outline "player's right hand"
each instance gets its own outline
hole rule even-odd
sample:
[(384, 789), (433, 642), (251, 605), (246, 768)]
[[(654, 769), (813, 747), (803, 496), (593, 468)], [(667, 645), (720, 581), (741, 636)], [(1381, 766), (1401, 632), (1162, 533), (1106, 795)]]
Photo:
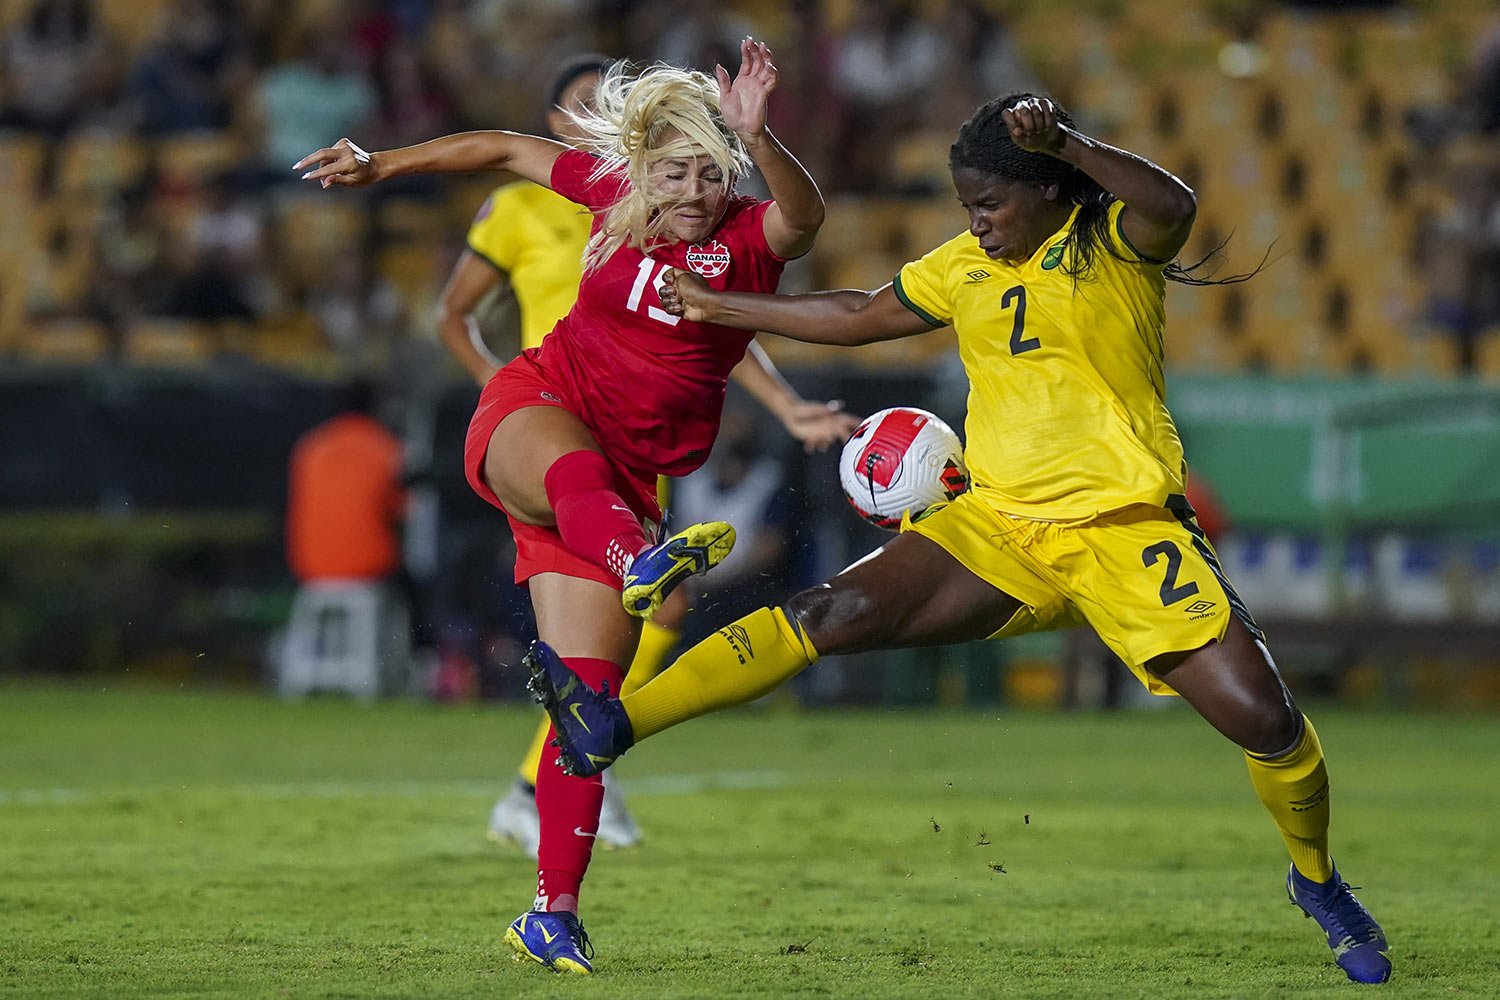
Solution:
[(670, 267), (666, 272), (659, 290), (659, 297), (663, 308), (668, 312), (694, 322), (710, 322), (708, 308), (715, 294), (701, 276), (689, 271)]
[(306, 171), (301, 175), (303, 180), (318, 180), (324, 189), (334, 185), (347, 186), (363, 186), (374, 182), (377, 178), (371, 155), (347, 138), (342, 138), (331, 147), (320, 149), (298, 161), (291, 169)]

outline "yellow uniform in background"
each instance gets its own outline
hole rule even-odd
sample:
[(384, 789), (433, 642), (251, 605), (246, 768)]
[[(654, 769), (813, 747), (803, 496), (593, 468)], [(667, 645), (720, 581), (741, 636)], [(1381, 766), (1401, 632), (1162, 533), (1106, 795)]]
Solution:
[(1141, 257), (1118, 228), (1123, 204), (1115, 202), (1108, 214), (1109, 250), (1097, 246), (1090, 275), (1075, 280), (1066, 270), (1072, 263), (1070, 220), (1021, 265), (990, 259), (967, 232), (903, 268), (893, 288), (902, 302), (935, 326), (953, 325), (970, 383), (965, 458), (974, 488), (956, 500), (902, 526), (933, 539), (974, 573), (1027, 605), (996, 637), (1088, 622), (1153, 692), (1171, 692), (1142, 668), (1155, 655), (1199, 646), (1224, 635), (1234, 611), (1256, 635), (1260, 633), (1228, 582), (1182, 495), (1185, 478), (1181, 441), (1163, 400), (1164, 264)]
[(467, 235), (468, 249), (508, 276), (520, 309), (522, 349), (535, 348), (574, 304), (582, 274), (582, 259), (593, 217), (580, 206), (539, 185), (524, 181), (504, 185), (494, 190), (476, 214)]

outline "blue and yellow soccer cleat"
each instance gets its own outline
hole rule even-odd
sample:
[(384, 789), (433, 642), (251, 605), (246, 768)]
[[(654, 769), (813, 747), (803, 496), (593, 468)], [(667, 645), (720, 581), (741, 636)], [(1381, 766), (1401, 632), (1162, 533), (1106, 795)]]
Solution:
[(610, 696), (607, 681), (600, 692), (594, 692), (575, 675), (548, 644), (539, 640), (533, 642), (524, 660), (530, 675), (528, 687), (551, 718), (556, 735), (554, 742), (559, 749), (559, 763), (566, 774), (587, 778), (602, 771), (634, 744), (633, 728), (620, 700)]
[(1363, 983), (1383, 983), (1389, 979), (1392, 968), (1386, 940), (1380, 927), (1335, 870), (1329, 882), (1318, 883), (1306, 878), (1292, 865), (1286, 884), (1289, 899), (1309, 917), (1314, 919), (1326, 933), (1337, 964), (1352, 981)]
[(732, 526), (724, 522), (705, 522), (690, 526), (636, 556), (624, 580), (622, 602), (626, 611), (635, 616), (649, 619), (678, 585), (690, 576), (704, 573), (721, 562), (732, 552), (736, 536)]
[(587, 975), (592, 973), (593, 948), (581, 923), (574, 914), (566, 912), (528, 911), (517, 918), (507, 929), (503, 938), (515, 952), (514, 958), (518, 961), (528, 960), (535, 961), (551, 971)]

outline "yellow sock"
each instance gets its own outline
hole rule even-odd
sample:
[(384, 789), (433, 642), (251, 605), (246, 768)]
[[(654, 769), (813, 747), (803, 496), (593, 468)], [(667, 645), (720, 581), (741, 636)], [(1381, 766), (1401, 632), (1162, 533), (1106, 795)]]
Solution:
[(659, 676), (622, 701), (638, 741), (678, 723), (721, 708), (748, 702), (764, 695), (817, 660), (818, 655), (807, 636), (778, 609), (762, 608), (723, 628), (687, 651)]
[(1329, 814), (1329, 787), (1322, 747), (1312, 723), (1304, 716), (1303, 736), (1289, 753), (1270, 759), (1246, 753), (1252, 785), (1281, 832), (1295, 866), (1304, 876), (1319, 882), (1327, 882), (1333, 875), (1333, 866), (1328, 847)]
[(661, 672), (667, 657), (675, 646), (681, 635), (680, 631), (668, 628), (652, 621), (646, 621), (643, 625), (636, 652), (620, 690), (622, 698), (635, 692)]
[(518, 769), (520, 777), (526, 782), (534, 787), (536, 782), (542, 754), (550, 728), (550, 721), (545, 712), (531, 744)]

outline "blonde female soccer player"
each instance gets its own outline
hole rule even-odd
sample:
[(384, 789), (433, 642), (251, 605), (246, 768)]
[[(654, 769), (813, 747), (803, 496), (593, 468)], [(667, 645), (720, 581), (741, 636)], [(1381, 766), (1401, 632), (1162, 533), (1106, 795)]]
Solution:
[[(658, 475), (683, 475), (703, 464), (717, 432), (729, 373), (743, 357), (753, 334), (670, 314), (658, 294), (671, 268), (691, 269), (720, 289), (773, 292), (787, 260), (809, 251), (825, 212), (816, 184), (766, 127), (767, 102), (779, 78), (767, 46), (746, 38), (737, 76), (717, 66), (716, 78), (659, 65), (635, 75), (613, 66), (599, 83), (594, 111), (577, 112), (584, 151), (544, 138), (502, 131), (463, 133), (400, 149), (367, 153), (346, 139), (306, 157), (294, 167), (325, 186), (362, 185), (407, 173), (503, 169), (550, 188), (594, 214), (577, 301), (541, 344), (500, 369), (483, 389), (466, 441), (465, 460), (471, 487), (507, 515), (517, 543), (517, 579), (528, 585), (540, 635), (591, 685), (617, 688), (639, 638), (639, 618), (653, 615), (677, 583), (718, 563), (733, 546), (733, 528), (721, 522), (694, 525), (656, 543)], [(589, 973), (591, 948), (577, 916), (578, 895), (592, 852), (603, 792), (599, 779), (565, 776), (548, 746), (538, 773), (537, 802), (542, 827), (534, 908), (513, 921), (505, 936), (518, 955), (559, 971)], [(734, 181), (754, 165), (773, 195), (765, 202), (735, 194)]]
[[(473, 313), (485, 296), (507, 278), (519, 306), (521, 348), (536, 348), (576, 302), (592, 215), (550, 188), (524, 179), (498, 186), (480, 207), (467, 233), (466, 244), (442, 292), (438, 318), (439, 335), (454, 357), (483, 386), (502, 365), (478, 336)], [(837, 403), (803, 400), (781, 376), (763, 350), (753, 343), (729, 376), (779, 419), (789, 434), (810, 450), (820, 451), (848, 437), (858, 422)], [(550, 732), (545, 712), (512, 786), (492, 807), (486, 829), (493, 840), (513, 843), (535, 860), (539, 852), (540, 824), (535, 791), (538, 769)], [(548, 95), (546, 120), (553, 137), (576, 148), (587, 140), (581, 117), (592, 112), (599, 81), (614, 61), (599, 54), (583, 54), (567, 59), (557, 71)], [(658, 673), (676, 643), (690, 603), (685, 590), (678, 590), (641, 629), (641, 636), (620, 691), (630, 692)], [(596, 842), (608, 847), (631, 847), (642, 837), (618, 786), (606, 775)], [(664, 477), (658, 482), (658, 502), (665, 509), (670, 481)]]
[(1148, 160), (1091, 139), (1048, 98), (1021, 93), (987, 103), (962, 127), (949, 155), (952, 177), (969, 230), (903, 268), (894, 282), (876, 291), (839, 291), (793, 296), (725, 294), (678, 272), (662, 299), (669, 311), (695, 321), (756, 328), (811, 342), (852, 345), (905, 337), (951, 323), (970, 382), (966, 459), (973, 489), (903, 525), (901, 536), (833, 579), (719, 630), (623, 702), (584, 691), (544, 643), (532, 648), (533, 685), (558, 722), (565, 765), (575, 773), (595, 773), (637, 741), (695, 715), (759, 697), (825, 654), (962, 642), (1087, 622), (1153, 693), (1177, 693), (1244, 753), (1255, 792), (1270, 813), (1292, 857), (1286, 884), (1290, 899), (1321, 926), (1341, 968), (1357, 982), (1384, 982), (1392, 970), (1383, 933), (1340, 876), (1328, 851), (1329, 782), (1318, 736), (1282, 681), (1255, 622), (1229, 583), (1183, 495), (1186, 472), (1180, 440), (1164, 402), (1162, 335), (1166, 279), (1192, 279), (1174, 263), (1196, 216), (1196, 196), (1183, 182)]

